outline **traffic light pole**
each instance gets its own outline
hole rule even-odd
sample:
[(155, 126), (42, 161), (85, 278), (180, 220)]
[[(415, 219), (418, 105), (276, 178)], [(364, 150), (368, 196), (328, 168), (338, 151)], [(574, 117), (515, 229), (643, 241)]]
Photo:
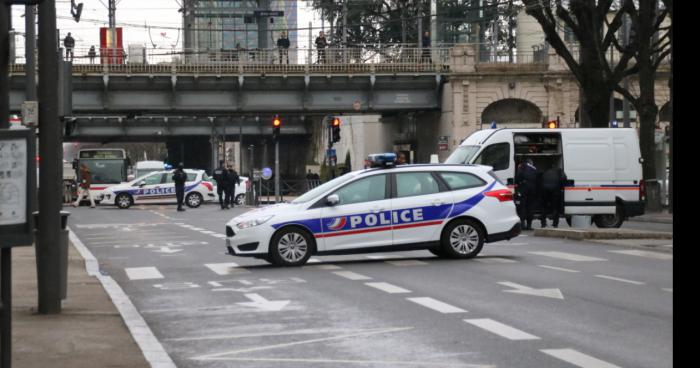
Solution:
[(278, 138), (275, 142), (275, 197), (275, 201), (276, 203), (281, 202), (280, 189), (280, 183), (279, 160), (279, 142)]

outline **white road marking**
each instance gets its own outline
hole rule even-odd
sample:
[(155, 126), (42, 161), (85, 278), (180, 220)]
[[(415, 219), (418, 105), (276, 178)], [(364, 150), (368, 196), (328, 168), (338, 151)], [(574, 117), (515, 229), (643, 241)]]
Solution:
[(385, 261), (386, 263), (391, 264), (395, 266), (419, 266), (428, 265), (429, 263), (417, 260), (400, 260), (398, 261)]
[(553, 266), (543, 265), (538, 265), (539, 267), (566, 272), (574, 273), (578, 273), (581, 271), (570, 269), (557, 267)]
[(205, 229), (194, 227), (190, 227), (191, 230), (197, 231), (201, 231), (205, 230)]
[(638, 256), (648, 258), (664, 260), (669, 260), (673, 259), (673, 256), (665, 253), (656, 252), (640, 250), (609, 250), (609, 252), (614, 253), (624, 254)]
[(130, 280), (158, 279), (164, 278), (162, 274), (161, 274), (156, 267), (138, 267), (136, 268), (125, 268), (125, 271)]
[(311, 258), (306, 262), (309, 263), (320, 263), (321, 261), (320, 259), (316, 258)]
[(214, 287), (222, 287), (223, 285), (221, 283), (213, 281), (209, 281), (211, 282), (208, 282), (208, 284)]
[(257, 309), (261, 311), (278, 311), (282, 310), (282, 309), (291, 302), (288, 300), (279, 300), (275, 301), (266, 299), (260, 295), (255, 293), (244, 294), (252, 302), (247, 302), (235, 303), (243, 306), (251, 307)]
[(502, 290), (505, 292), (520, 294), (528, 295), (545, 297), (564, 300), (564, 296), (558, 288), (554, 288), (536, 289), (523, 285), (511, 282), (499, 282), (497, 283), (515, 289), (513, 290)]
[(605, 259), (594, 257), (586, 256), (578, 254), (552, 251), (547, 252), (530, 252), (528, 253), (544, 256), (561, 259), (572, 261), (584, 262), (589, 261), (608, 261)]
[(369, 283), (364, 283), (369, 286), (383, 291), (389, 293), (409, 293), (412, 291), (384, 282), (367, 282)]
[(342, 267), (332, 264), (321, 264), (323, 265), (304, 266), (301, 268), (310, 269), (330, 270), (335, 270), (342, 269)]
[(661, 290), (667, 291), (673, 293), (673, 289), (671, 288), (664, 288)]
[(377, 260), (378, 259), (384, 259), (392, 257), (393, 256), (385, 255), (379, 254), (381, 255), (369, 255), (365, 256), (366, 258), (371, 259)]
[(353, 333), (336, 336), (299, 341), (288, 343), (276, 344), (265, 346), (261, 346), (213, 354), (199, 356), (190, 358), (194, 360), (227, 360), (226, 355), (232, 355), (272, 349), (283, 348), (291, 346), (307, 344), (311, 344), (319, 342), (337, 340), (361, 336), (366, 336), (394, 332), (399, 332), (413, 329), (413, 327), (403, 327), (401, 328), (388, 328), (365, 331), (366, 332)]
[(217, 274), (222, 276), (229, 275), (237, 271), (242, 269), (238, 268), (238, 263), (230, 262), (228, 263), (221, 263), (209, 264), (205, 264), (205, 266)]
[[(314, 329), (304, 329), (279, 332), (280, 331), (272, 332), (250, 333), (244, 334), (222, 335), (216, 335), (193, 337), (169, 338), (163, 339), (166, 341), (201, 341), (208, 340), (231, 339), (258, 337), (286, 336), (301, 335), (313, 335), (333, 333), (354, 333), (367, 331), (369, 330), (361, 329), (339, 329), (318, 328)], [(375, 331), (373, 328), (369, 331)]]
[(571, 349), (542, 349), (541, 351), (549, 355), (582, 368), (619, 368), (621, 367), (606, 362)]
[(217, 232), (208, 230), (204, 230), (206, 231), (199, 231), (202, 233), (210, 235), (213, 234), (217, 234)]
[(379, 365), (391, 367), (403, 366), (430, 367), (442, 368), (443, 367), (479, 368), (496, 368), (495, 365), (472, 364), (466, 363), (433, 362), (411, 361), (374, 360), (359, 360), (337, 359), (313, 359), (291, 358), (256, 358), (234, 357), (228, 357), (224, 358), (212, 358), (207, 360), (250, 362), (265, 362), (288, 363), (304, 363), (308, 364), (317, 363), (332, 363), (334, 367), (338, 364), (351, 364), (361, 366), (375, 366)]
[(372, 278), (367, 276), (366, 276), (349, 271), (337, 271), (332, 273), (342, 277), (352, 280), (369, 280)]
[(496, 321), (491, 319), (464, 319), (464, 321), (500, 336), (512, 340), (537, 340), (541, 338)]
[(444, 313), (466, 313), (467, 311), (434, 299), (429, 297), (419, 297), (417, 298), (406, 298), (408, 300), (439, 312)]
[(646, 283), (637, 281), (620, 278), (604, 275), (595, 275), (595, 277), (612, 280), (628, 283), (638, 285), (646, 285), (644, 284)]
[(487, 257), (481, 256), (483, 257), (477, 257), (473, 260), (483, 263), (518, 263), (518, 261), (506, 258), (498, 257), (493, 257), (485, 256)]

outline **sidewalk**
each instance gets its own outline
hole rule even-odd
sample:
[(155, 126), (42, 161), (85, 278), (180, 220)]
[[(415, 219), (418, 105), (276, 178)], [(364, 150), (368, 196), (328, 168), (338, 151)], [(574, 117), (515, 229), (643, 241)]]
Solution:
[(140, 349), (134, 341), (122, 318), (101, 284), (96, 278), (88, 275), (85, 268), (85, 261), (71, 244), (69, 251), (67, 297), (63, 302), (62, 313), (54, 315), (41, 315), (37, 313), (37, 296), (35, 247), (17, 247), (12, 250), (12, 265), (13, 275), (12, 356), (13, 368), (25, 368), (64, 367), (68, 368), (119, 367), (150, 367)]
[(662, 223), (673, 224), (673, 214), (669, 213), (667, 208), (662, 211), (660, 212), (647, 213), (643, 215), (630, 218), (629, 221), (642, 222)]
[(614, 245), (633, 248), (652, 250), (668, 253), (673, 253), (673, 233), (671, 232), (612, 228), (608, 229), (601, 229), (592, 227), (583, 229), (575, 228), (538, 228), (534, 230), (534, 236), (562, 238), (582, 241), (582, 244), (601, 244)]

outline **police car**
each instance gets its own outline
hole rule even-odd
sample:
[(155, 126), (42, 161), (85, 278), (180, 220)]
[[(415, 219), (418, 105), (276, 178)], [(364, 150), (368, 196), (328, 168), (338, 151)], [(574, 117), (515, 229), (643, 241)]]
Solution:
[[(123, 209), (129, 208), (132, 204), (149, 203), (176, 203), (176, 195), (174, 182), (172, 181), (173, 170), (168, 171), (159, 171), (153, 172), (135, 179), (129, 182), (112, 186), (107, 188), (101, 198), (101, 204), (113, 204)], [(210, 201), (214, 197), (214, 193), (212, 184), (208, 182), (208, 176), (204, 170), (194, 170), (184, 169), (187, 176), (187, 180), (185, 184), (185, 197), (184, 201), (186, 205), (192, 208), (198, 207), (205, 201)]]
[(369, 155), (373, 168), (348, 173), (313, 189), (289, 203), (276, 204), (251, 211), (232, 219), (226, 226), (226, 245), (228, 254), (261, 258), (280, 266), (296, 266), (304, 264), (312, 254), (339, 254), (427, 249), (437, 256), (453, 258), (473, 258), (481, 251), (483, 244), (513, 238), (520, 234), (520, 220), (516, 213), (512, 192), (495, 177), (489, 166), (432, 164), (428, 165), (395, 165), (396, 156), (392, 154)]

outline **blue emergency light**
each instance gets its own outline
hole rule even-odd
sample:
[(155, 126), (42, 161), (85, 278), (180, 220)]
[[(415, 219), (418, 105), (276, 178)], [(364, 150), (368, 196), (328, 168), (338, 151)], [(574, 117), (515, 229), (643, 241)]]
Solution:
[(165, 170), (169, 170), (173, 168), (173, 166), (169, 164), (165, 164), (164, 167)]
[(375, 154), (370, 154), (368, 157), (368, 162), (370, 163), (370, 167), (392, 167), (396, 165), (397, 155), (394, 153), (379, 153)]

